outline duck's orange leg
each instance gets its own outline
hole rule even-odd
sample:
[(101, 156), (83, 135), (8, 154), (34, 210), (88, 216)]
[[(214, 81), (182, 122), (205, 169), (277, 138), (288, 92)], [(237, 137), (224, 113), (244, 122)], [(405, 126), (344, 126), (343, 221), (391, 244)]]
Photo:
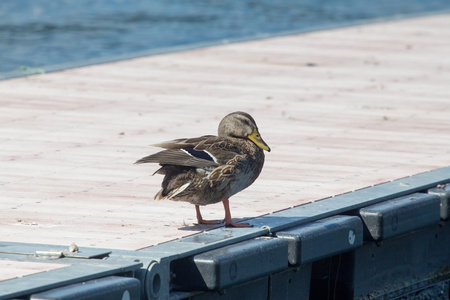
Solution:
[(229, 206), (229, 199), (227, 198), (223, 198), (222, 201), (225, 211), (225, 220), (224, 218), (225, 226), (228, 227), (253, 227), (253, 226), (247, 223), (234, 223), (231, 218), (231, 214)]
[(199, 205), (195, 205), (196, 212), (196, 216), (198, 221), (198, 224), (214, 224), (216, 225), (222, 223), (218, 220), (205, 220), (203, 219), (201, 214)]

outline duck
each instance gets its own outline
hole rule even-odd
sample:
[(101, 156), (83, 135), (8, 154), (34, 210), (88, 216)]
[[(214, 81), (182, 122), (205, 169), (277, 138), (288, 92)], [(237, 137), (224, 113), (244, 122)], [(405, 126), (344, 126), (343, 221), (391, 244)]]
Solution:
[[(227, 227), (253, 227), (247, 223), (235, 223), (232, 219), (229, 204), (229, 198), (248, 187), (257, 179), (262, 170), (265, 158), (264, 151), (271, 152), (270, 148), (262, 138), (254, 118), (246, 112), (238, 111), (226, 115), (218, 125), (218, 135), (207, 135), (191, 138), (180, 138), (152, 145), (165, 149), (159, 152), (146, 156), (136, 161), (135, 164), (156, 163), (161, 166), (153, 175), (157, 174), (164, 175), (160, 189), (155, 196), (154, 200), (167, 200), (188, 202), (195, 205), (196, 215), (198, 224), (218, 224), (223, 223)], [(203, 219), (199, 206), (201, 206), (222, 202), (226, 217), (221, 221)]]

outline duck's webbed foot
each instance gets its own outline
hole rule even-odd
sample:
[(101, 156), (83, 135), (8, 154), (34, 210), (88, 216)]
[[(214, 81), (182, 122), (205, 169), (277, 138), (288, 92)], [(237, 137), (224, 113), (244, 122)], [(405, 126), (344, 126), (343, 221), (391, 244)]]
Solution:
[(198, 221), (198, 224), (216, 225), (223, 223), (219, 220), (204, 220), (201, 214), (200, 210), (199, 205), (195, 205), (197, 221)]
[(247, 223), (236, 223), (232, 221), (231, 216), (229, 205), (229, 199), (227, 198), (223, 198), (222, 201), (225, 211), (225, 219), (222, 221), (224, 222), (226, 227), (252, 227), (254, 226)]

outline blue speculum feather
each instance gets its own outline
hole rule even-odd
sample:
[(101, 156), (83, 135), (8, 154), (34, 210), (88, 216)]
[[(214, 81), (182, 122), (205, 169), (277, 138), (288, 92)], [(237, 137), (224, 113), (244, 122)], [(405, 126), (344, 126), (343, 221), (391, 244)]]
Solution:
[(190, 147), (181, 149), (187, 152), (193, 156), (198, 158), (207, 160), (211, 161), (215, 161), (214, 160), (207, 152), (202, 151), (198, 151), (193, 148), (195, 147)]

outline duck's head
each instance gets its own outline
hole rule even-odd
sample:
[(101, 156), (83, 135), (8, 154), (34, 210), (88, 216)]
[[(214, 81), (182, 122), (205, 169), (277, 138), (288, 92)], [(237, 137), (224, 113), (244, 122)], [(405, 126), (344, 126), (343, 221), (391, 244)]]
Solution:
[(242, 112), (234, 112), (229, 114), (223, 118), (219, 125), (218, 132), (219, 137), (229, 137), (249, 139), (251, 141), (260, 148), (269, 152), (271, 151), (270, 147), (264, 142), (259, 133), (258, 128), (254, 119), (248, 113)]

